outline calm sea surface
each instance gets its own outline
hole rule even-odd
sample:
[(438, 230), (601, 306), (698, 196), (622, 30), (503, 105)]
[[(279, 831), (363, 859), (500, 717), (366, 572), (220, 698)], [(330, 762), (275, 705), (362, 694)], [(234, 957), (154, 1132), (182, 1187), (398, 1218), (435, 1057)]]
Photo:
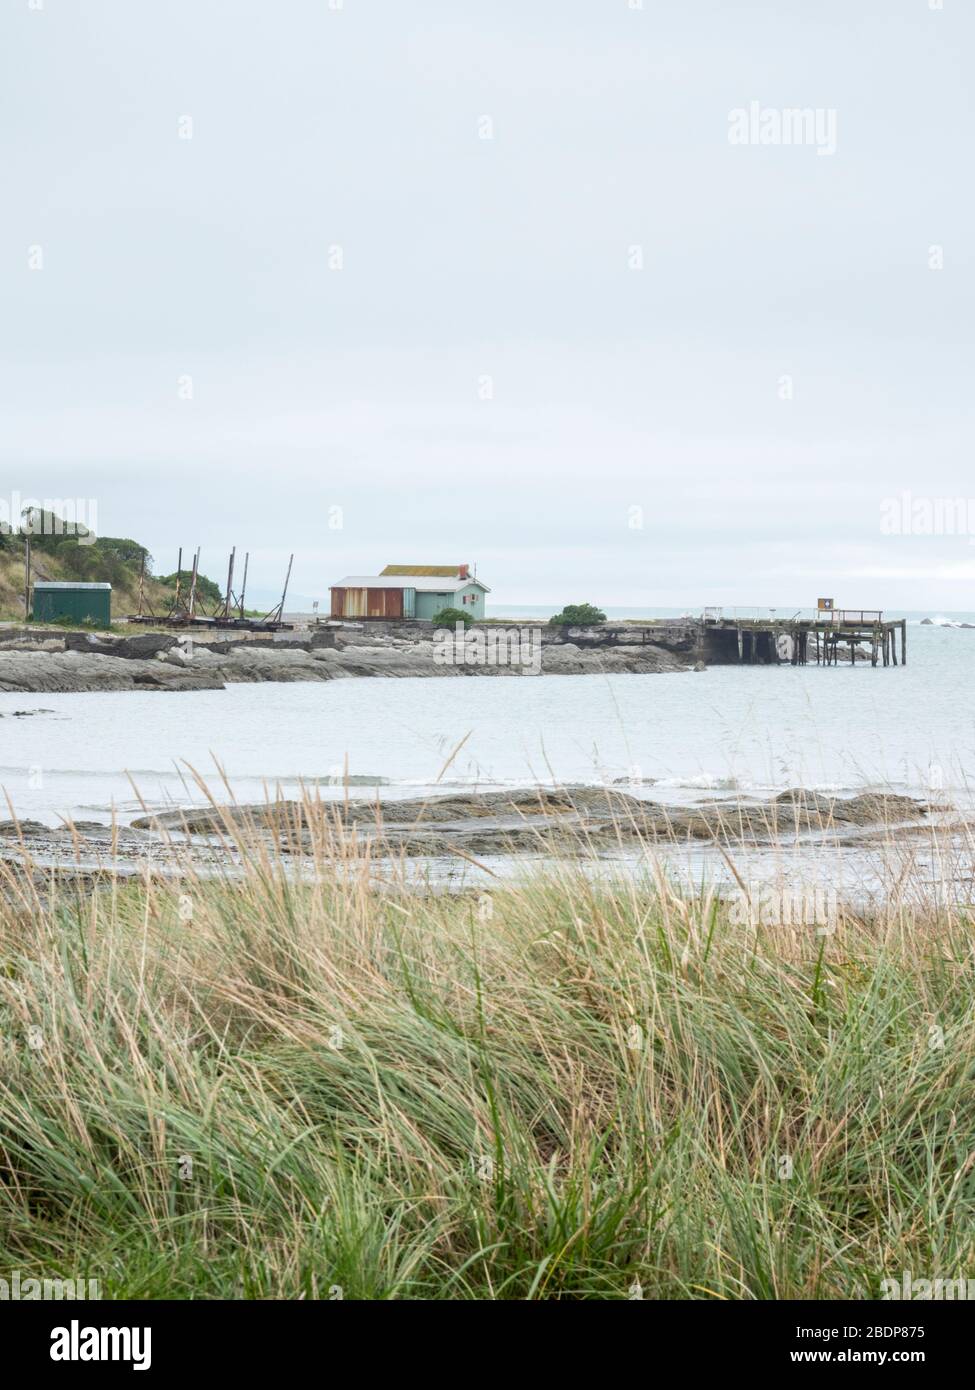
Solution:
[[(702, 673), (439, 679), (350, 679), (321, 683), (233, 686), (221, 692), (40, 695), (0, 694), (0, 783), (17, 815), (54, 823), (67, 816), (95, 819), (139, 814), (140, 798), (152, 808), (201, 800), (187, 769), (193, 768), (217, 787), (219, 764), (240, 800), (261, 799), (267, 789), (294, 790), (300, 780), (330, 786), (345, 774), (385, 784), (383, 795), (415, 795), (423, 789), (640, 779), (640, 792), (684, 801), (706, 790), (767, 791), (793, 785), (846, 791), (872, 785), (966, 798), (975, 778), (975, 630), (921, 625), (910, 623), (907, 668), (717, 667)], [(353, 794), (375, 795), (364, 785)]]

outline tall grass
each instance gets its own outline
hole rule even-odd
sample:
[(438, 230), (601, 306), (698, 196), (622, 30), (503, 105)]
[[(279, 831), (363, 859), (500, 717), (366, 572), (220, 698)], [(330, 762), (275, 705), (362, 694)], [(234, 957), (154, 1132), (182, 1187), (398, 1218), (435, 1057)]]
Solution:
[(99, 1280), (104, 1297), (827, 1299), (876, 1296), (882, 1277), (972, 1274), (975, 1239), (975, 1083), (972, 927), (965, 913), (947, 909), (842, 917), (834, 933), (734, 925), (718, 898), (679, 893), (659, 871), (614, 882), (566, 860), (521, 884), (479, 895), (411, 894), (377, 883), (325, 835), (311, 845), (314, 874), (291, 874), (247, 829), (227, 824), (244, 862), (242, 877), (115, 883), (94, 893), (7, 876), (0, 914), (0, 1268)]

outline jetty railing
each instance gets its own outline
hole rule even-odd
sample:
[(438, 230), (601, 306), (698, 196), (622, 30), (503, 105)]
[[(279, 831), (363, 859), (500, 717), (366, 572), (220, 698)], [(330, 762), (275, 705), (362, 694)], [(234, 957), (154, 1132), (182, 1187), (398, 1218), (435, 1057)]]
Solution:
[(782, 608), (758, 605), (744, 606), (707, 606), (702, 611), (701, 618), (703, 622), (782, 624), (786, 625), (798, 622), (865, 626), (883, 623), (883, 610), (825, 609), (801, 609)]

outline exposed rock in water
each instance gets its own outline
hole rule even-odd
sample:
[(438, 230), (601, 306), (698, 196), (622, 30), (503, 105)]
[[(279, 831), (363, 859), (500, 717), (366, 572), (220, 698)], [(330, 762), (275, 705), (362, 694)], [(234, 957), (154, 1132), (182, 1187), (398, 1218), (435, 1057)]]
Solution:
[(869, 793), (851, 798), (832, 798), (813, 793), (787, 792), (768, 801), (709, 801), (681, 807), (636, 798), (612, 786), (453, 794), (423, 799), (305, 803), (283, 800), (268, 804), (171, 811), (134, 820), (132, 828), (187, 835), (226, 835), (242, 828), (269, 837), (283, 852), (302, 852), (332, 834), (354, 832), (358, 843), (380, 854), (436, 855), (457, 851), (475, 854), (541, 853), (583, 845), (600, 849), (686, 841), (769, 843), (794, 834), (849, 832), (851, 828), (917, 825), (927, 815), (928, 805), (905, 796)]
[(43, 891), (52, 872), (85, 886), (110, 881), (113, 874), (180, 877), (191, 862), (195, 871), (238, 874), (253, 846), (296, 864), (308, 861), (345, 865), (367, 856), (378, 863), (392, 859), (426, 857), (443, 862), (494, 856), (572, 857), (593, 854), (603, 858), (639, 855), (643, 849), (666, 853), (682, 845), (753, 847), (796, 845), (863, 846), (926, 834), (929, 811), (946, 809), (898, 795), (867, 793), (847, 799), (795, 790), (764, 801), (709, 800), (681, 807), (640, 799), (614, 788), (589, 786), (494, 792), (467, 792), (397, 801), (365, 798), (303, 804), (285, 800), (260, 805), (193, 808), (140, 817), (127, 826), (85, 821), (52, 828), (33, 820), (0, 822), (0, 861)]

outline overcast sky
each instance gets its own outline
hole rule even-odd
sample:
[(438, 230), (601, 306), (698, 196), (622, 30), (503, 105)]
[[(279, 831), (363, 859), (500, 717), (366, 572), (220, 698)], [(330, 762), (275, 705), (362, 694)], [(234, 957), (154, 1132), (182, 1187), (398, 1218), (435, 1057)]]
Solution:
[[(254, 586), (274, 591), (293, 548), (295, 594), (325, 597), (334, 579), (396, 562), (474, 562), (497, 602), (589, 601), (630, 605), (809, 604), (825, 593), (848, 607), (975, 608), (974, 537), (884, 534), (883, 501), (973, 497), (972, 73), (975, 69), (975, 6), (956, 0), (734, 0), (330, 0), (4, 0), (1, 17), (3, 210), (0, 226), (3, 493), (97, 499), (98, 530), (147, 542), (161, 571), (175, 568), (177, 546), (203, 546), (203, 570), (222, 579), (230, 544), (250, 550)], [(774, 120), (787, 107), (819, 111), (819, 137), (785, 144)], [(770, 143), (733, 143), (736, 113), (754, 102)]]

